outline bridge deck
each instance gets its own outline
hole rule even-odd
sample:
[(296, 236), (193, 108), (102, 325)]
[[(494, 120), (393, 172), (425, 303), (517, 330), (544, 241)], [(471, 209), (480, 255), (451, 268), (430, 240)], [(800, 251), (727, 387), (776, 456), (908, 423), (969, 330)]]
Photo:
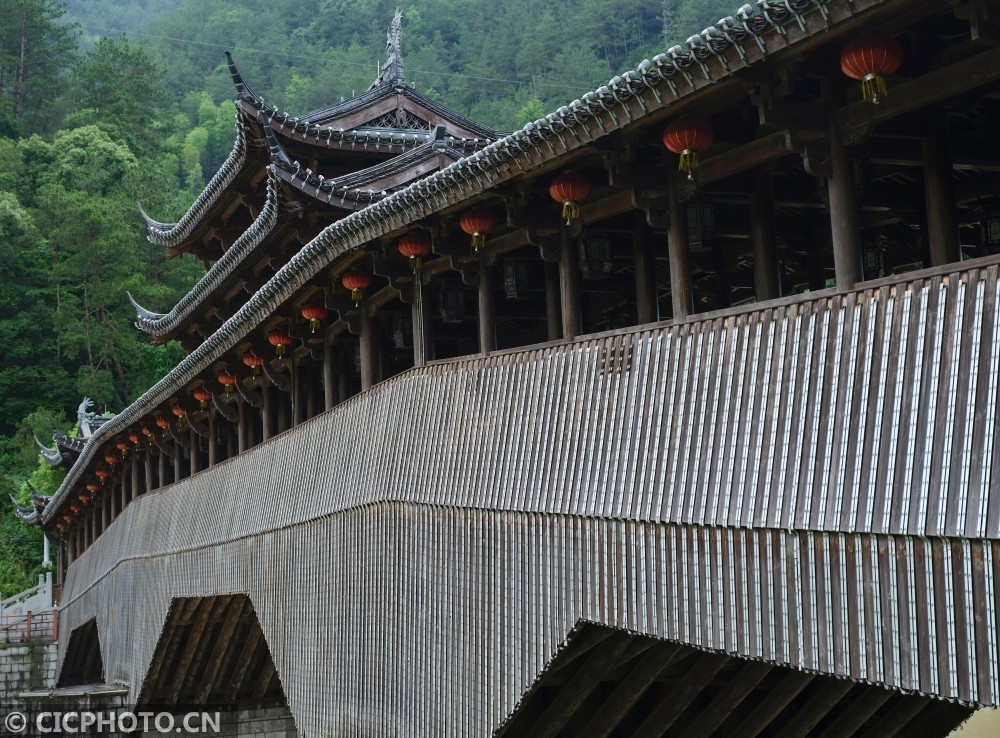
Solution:
[(741, 656), (978, 705), (1000, 703), (996, 582), (1000, 561), (1000, 471), (996, 467), (998, 264), (977, 262), (842, 294), (821, 293), (747, 310), (495, 355), (455, 360), (408, 372), (230, 461), (136, 501), (70, 569), (64, 599), (64, 634), (97, 616), (107, 680), (128, 683), (137, 696), (173, 597), (249, 592), (298, 727), (307, 732), (422, 726), (428, 735), (488, 734), (506, 718), (581, 619)]

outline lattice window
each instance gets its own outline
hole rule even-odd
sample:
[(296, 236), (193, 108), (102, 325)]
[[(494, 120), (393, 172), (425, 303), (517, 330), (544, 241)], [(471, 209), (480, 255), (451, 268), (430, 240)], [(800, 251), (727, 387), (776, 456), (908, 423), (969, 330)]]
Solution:
[(402, 122), (398, 119), (396, 111), (390, 112), (376, 118), (360, 126), (362, 128), (383, 128), (415, 130), (425, 131), (430, 129), (430, 123), (409, 112), (404, 110), (402, 113)]

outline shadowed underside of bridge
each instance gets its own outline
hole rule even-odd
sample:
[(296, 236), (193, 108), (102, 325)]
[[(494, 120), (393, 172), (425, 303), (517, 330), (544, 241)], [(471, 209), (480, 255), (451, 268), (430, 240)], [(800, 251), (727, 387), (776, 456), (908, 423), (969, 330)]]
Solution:
[(653, 738), (665, 735), (689, 738), (716, 735), (749, 738), (759, 735), (790, 736), (813, 735), (830, 738), (946, 735), (970, 716), (972, 708), (918, 695), (908, 695), (883, 688), (695, 649), (689, 646), (587, 623), (575, 629), (567, 644), (540, 676), (515, 712), (495, 734), (498, 738), (567, 736)]
[[(248, 593), (290, 710), (305, 735), (488, 735), (507, 721), (541, 720), (560, 698), (558, 657), (581, 646), (565, 639), (583, 621), (684, 646), (637, 699), (637, 714), (685, 708), (672, 725), (681, 726), (749, 669), (769, 669), (719, 726), (751, 718), (756, 705), (787, 701), (760, 730), (775, 732), (816, 716), (823, 731), (836, 726), (845, 704), (870, 713), (863, 730), (882, 723), (942, 733), (968, 709), (1000, 703), (1000, 612), (995, 584), (1000, 568), (1000, 464), (996, 464), (998, 284), (996, 264), (835, 296), (792, 299), (778, 306), (493, 356), (461, 359), (406, 373), (225, 463), (134, 502), (68, 570), (62, 620), (70, 629), (96, 618), (108, 682), (129, 684), (135, 701), (157, 655), (178, 599)], [(590, 689), (594, 704), (640, 682), (615, 676), (639, 666), (645, 641), (628, 640), (616, 656), (596, 649), (609, 675)], [(154, 687), (198, 698), (177, 679)], [(663, 701), (672, 679), (692, 694)], [(566, 713), (566, 721), (584, 720), (589, 701)], [(181, 615), (189, 634), (205, 609)], [(179, 664), (187, 645), (178, 635), (173, 659)], [(206, 623), (228, 617), (212, 609)], [(611, 634), (602, 649), (626, 639)]]

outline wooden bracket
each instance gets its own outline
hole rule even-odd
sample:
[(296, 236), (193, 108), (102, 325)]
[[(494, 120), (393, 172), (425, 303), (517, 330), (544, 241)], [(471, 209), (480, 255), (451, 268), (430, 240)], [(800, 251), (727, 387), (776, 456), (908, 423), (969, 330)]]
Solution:
[(273, 369), (272, 359), (265, 359), (262, 363), (262, 370), (264, 375), (272, 385), (282, 392), (289, 393), (292, 388), (292, 379), (279, 370)]
[(235, 424), (238, 422), (238, 411), (227, 403), (223, 401), (220, 401), (219, 395), (215, 394), (213, 397), (213, 404), (216, 409), (223, 418), (230, 423)]

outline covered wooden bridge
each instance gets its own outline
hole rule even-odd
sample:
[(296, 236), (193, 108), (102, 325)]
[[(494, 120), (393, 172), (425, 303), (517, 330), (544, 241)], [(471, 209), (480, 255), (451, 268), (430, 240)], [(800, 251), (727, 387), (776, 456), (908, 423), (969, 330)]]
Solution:
[[(88, 438), (61, 489), (37, 516), (65, 553), (63, 685), (100, 677), (144, 704), (226, 704), (283, 709), (306, 735), (942, 735), (1000, 695), (1000, 474), (997, 451), (1000, 205), (996, 192), (999, 71), (995, 3), (904, 0), (763, 0), (522, 130), (503, 137), (442, 108), (404, 84), (399, 17), (389, 32), (389, 58), (371, 91), (351, 101), (299, 117), (267, 107), (231, 65), (238, 92), (237, 141), (230, 159), (179, 223), (148, 222), (153, 241), (206, 260), (206, 276), (181, 303), (161, 313), (138, 307), (138, 324), (159, 340), (179, 338), (191, 353), (172, 373)], [(873, 48), (882, 65), (845, 77)]]

